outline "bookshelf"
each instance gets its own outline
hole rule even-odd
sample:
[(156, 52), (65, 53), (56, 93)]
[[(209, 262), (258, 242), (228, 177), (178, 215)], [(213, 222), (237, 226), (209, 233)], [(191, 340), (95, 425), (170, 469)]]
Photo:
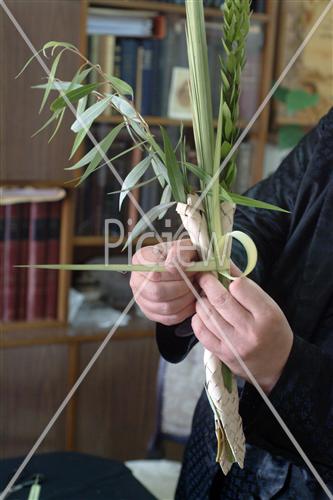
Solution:
[[(263, 46), (261, 50), (260, 63), (261, 78), (258, 93), (258, 103), (262, 102), (271, 87), (273, 68), (273, 60), (275, 49), (275, 41), (276, 23), (278, 4), (273, 0), (268, 0), (264, 2), (265, 12), (252, 14), (252, 24), (260, 26), (264, 39)], [(129, 12), (134, 11), (154, 11), (154, 14), (162, 14), (167, 19), (177, 20), (185, 18), (185, 6), (165, 2), (147, 1), (113, 0), (89, 0), (88, 7), (107, 9), (112, 16), (112, 9), (121, 9)], [(268, 104), (249, 133), (247, 138), (252, 145), (251, 160), (251, 168), (248, 183), (253, 184), (262, 178), (263, 167), (264, 149), (268, 131), (270, 104)], [(181, 122), (188, 134), (191, 129), (191, 121), (187, 119), (182, 120), (171, 118), (164, 113), (162, 117), (142, 114), (147, 122), (152, 127), (160, 125), (168, 127), (179, 127)], [(96, 234), (89, 235), (80, 232), (74, 236), (74, 247), (88, 246), (97, 247), (104, 244), (104, 238)], [(121, 117), (114, 115), (101, 115), (95, 123), (110, 126), (120, 122)], [(208, 21), (222, 20), (223, 12), (219, 9), (205, 7), (205, 13)], [(248, 120), (241, 119), (239, 125), (241, 129), (245, 127)]]
[[(166, 3), (168, 2), (159, 2), (147, 0), (148, 1), (134, 0), (90, 0), (90, 5), (93, 6), (127, 9), (144, 10), (149, 10), (158, 11), (162, 13), (173, 13), (185, 16), (185, 7), (181, 5)], [(223, 12), (217, 8), (205, 7), (205, 13), (207, 17), (221, 18), (223, 16)], [(252, 16), (254, 20), (265, 23), (269, 20), (269, 14), (263, 13), (256, 13)]]
[[(45, 122), (44, 115), (38, 115), (40, 97), (35, 90), (28, 89), (40, 79), (42, 72), (37, 62), (18, 80), (13, 79), (30, 55), (30, 51), (0, 8), (1, 36), (6, 43), (0, 43), (0, 63), (5, 75), (0, 93), (1, 113), (1, 142), (4, 146), (1, 152), (1, 184), (16, 186), (31, 185), (38, 187), (52, 186), (65, 187), (67, 194), (61, 210), (60, 262), (82, 262), (83, 256), (103, 253), (104, 236), (76, 235), (73, 222), (77, 201), (77, 194), (64, 167), (67, 166), (72, 137), (68, 133), (70, 115), (53, 142), (48, 145), (46, 133), (31, 139), (32, 134)], [(6, 455), (23, 453), (32, 442), (65, 393), (73, 384), (96, 345), (105, 338), (106, 332), (73, 330), (68, 324), (68, 297), (72, 278), (69, 272), (59, 272), (57, 319), (53, 321), (13, 322), (1, 326), (0, 347), (2, 380), (11, 380), (14, 396), (19, 394), (18, 390), (26, 381), (29, 372), (29, 382), (24, 398), (13, 400), (5, 387), (4, 406), (9, 409), (4, 418), (11, 426), (5, 449)], [(44, 451), (64, 448), (99, 453), (121, 459), (126, 458), (121, 431), (111, 432), (110, 443), (94, 448), (94, 434), (88, 443), (89, 431), (78, 418), (81, 411), (89, 412), (103, 402), (90, 397), (91, 392), (97, 397), (101, 386), (108, 387), (109, 381), (116, 381), (107, 408), (108, 414), (112, 414), (112, 407), (118, 405), (122, 382), (116, 377), (121, 361), (132, 367), (131, 413), (136, 419), (128, 422), (127, 428), (131, 429), (127, 437), (133, 444), (132, 458), (143, 456), (148, 438), (153, 428), (154, 387), (151, 381), (155, 379), (158, 357), (153, 338), (153, 325), (136, 317), (127, 327), (121, 327), (116, 336), (115, 355), (106, 354), (109, 365), (104, 363), (91, 378), (89, 389), (83, 389), (66, 410), (65, 417), (45, 444)], [(183, 6), (151, 1), (107, 0), (28, 0), (7, 0), (7, 4), (37, 49), (51, 39), (68, 41), (80, 47), (82, 53), (87, 51), (86, 19), (89, 6), (117, 9), (157, 11), (161, 14), (184, 17), (185, 11)], [(267, 94), (271, 83), (278, 1), (266, 0), (266, 13), (253, 14), (253, 21), (260, 24), (264, 32), (265, 42), (261, 58), (262, 75), (259, 101)], [(263, 152), (268, 130), (269, 104), (263, 112), (250, 136), (255, 145), (255, 156), (253, 161), (252, 182), (261, 179)], [(179, 126), (181, 121), (163, 116), (146, 116), (149, 125)], [(48, 407), (42, 408), (36, 388), (44, 386), (47, 375), (57, 388), (52, 395), (49, 390), (43, 392)], [(67, 59), (62, 70), (64, 77), (72, 75), (75, 61)], [(221, 20), (222, 14), (219, 9), (206, 8), (207, 18)], [(15, 413), (14, 419), (10, 411), (16, 404), (25, 405), (30, 416), (25, 420), (25, 411)], [(119, 121), (118, 117), (102, 117), (98, 125), (111, 125)], [(34, 407), (40, 408), (40, 420), (34, 421)], [(190, 131), (192, 122), (185, 120), (183, 125)], [(146, 244), (154, 244), (156, 239), (146, 240)], [(138, 437), (138, 426), (145, 430)], [(31, 366), (38, 366), (38, 371), (31, 370)], [(102, 426), (105, 435), (110, 429)], [(240, 121), (240, 127), (244, 127), (246, 122)], [(17, 443), (17, 435), (23, 440)]]

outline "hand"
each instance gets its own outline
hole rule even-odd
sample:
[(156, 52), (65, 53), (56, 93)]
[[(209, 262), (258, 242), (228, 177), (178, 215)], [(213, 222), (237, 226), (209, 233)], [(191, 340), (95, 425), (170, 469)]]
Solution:
[(293, 341), (293, 334), (286, 318), (281, 310), (271, 297), (262, 290), (258, 285), (248, 278), (239, 278), (231, 283), (228, 291), (210, 272), (198, 275), (198, 282), (206, 297), (196, 303), (196, 313), (192, 319), (192, 326), (195, 334), (204, 347), (219, 357), (231, 370), (235, 374), (251, 382), (224, 339), (224, 335), (228, 339), (266, 394), (270, 392), (279, 378), (290, 353)]
[[(172, 325), (180, 323), (195, 313), (195, 298), (175, 266), (176, 263), (183, 268), (189, 263), (197, 259), (197, 254), (189, 240), (181, 240), (173, 242), (144, 247), (133, 256), (133, 264), (150, 264), (164, 263), (168, 270), (162, 273), (154, 272), (133, 272), (131, 276), (130, 285), (137, 302), (143, 312), (150, 320), (167, 325)], [(194, 273), (189, 273), (188, 277), (192, 282), (195, 277)], [(143, 285), (145, 281), (147, 285)]]

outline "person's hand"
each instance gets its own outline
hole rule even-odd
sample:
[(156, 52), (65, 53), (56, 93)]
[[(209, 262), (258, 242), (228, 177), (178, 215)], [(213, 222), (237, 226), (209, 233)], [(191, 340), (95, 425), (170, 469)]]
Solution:
[(203, 346), (216, 355), (229, 367), (234, 374), (250, 381), (240, 364), (224, 339), (225, 336), (234, 347), (243, 361), (264, 391), (269, 393), (279, 378), (290, 353), (293, 342), (293, 333), (284, 314), (274, 300), (249, 278), (239, 278), (231, 283), (227, 291), (211, 273), (204, 273), (199, 275), (197, 281), (206, 296), (196, 302), (196, 313), (192, 319), (192, 327), (196, 336)]
[[(183, 268), (189, 263), (197, 259), (197, 254), (189, 240), (180, 240), (174, 242), (145, 247), (135, 253), (132, 260), (133, 264), (143, 264), (147, 265), (163, 263), (169, 269), (164, 272), (132, 272), (130, 283), (136, 301), (143, 312), (150, 320), (167, 325), (174, 325), (183, 321), (195, 313), (195, 298), (193, 294), (175, 266), (176, 264)], [(194, 273), (189, 273), (188, 277), (192, 282), (194, 279)]]

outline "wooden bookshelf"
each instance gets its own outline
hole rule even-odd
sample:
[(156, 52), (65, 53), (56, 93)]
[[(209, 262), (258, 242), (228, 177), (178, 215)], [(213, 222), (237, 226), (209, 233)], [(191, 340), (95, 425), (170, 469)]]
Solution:
[[(135, 0), (91, 0), (89, 5), (96, 7), (110, 7), (122, 9), (149, 10), (155, 11), (168, 14), (176, 14), (185, 16), (185, 7), (181, 5), (166, 3), (168, 2), (160, 2), (145, 0), (147, 1)], [(223, 18), (223, 10), (216, 8), (205, 7), (205, 13), (206, 17)], [(264, 23), (269, 21), (269, 15), (265, 13), (254, 13), (252, 17), (253, 20)]]
[[(104, 247), (105, 242), (105, 238), (102, 236), (75, 236), (73, 241), (74, 247)], [(153, 245), (158, 242), (157, 238), (148, 238), (144, 241), (144, 245)], [(120, 238), (114, 237), (109, 238), (109, 243), (116, 243)], [(126, 238), (122, 241), (125, 245)], [(134, 240), (133, 242), (134, 246), (137, 240)]]

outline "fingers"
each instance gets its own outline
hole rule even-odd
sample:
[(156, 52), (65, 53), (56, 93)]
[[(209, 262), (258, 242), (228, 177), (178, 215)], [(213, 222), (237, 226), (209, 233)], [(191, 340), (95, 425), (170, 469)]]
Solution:
[(152, 313), (147, 311), (143, 308), (141, 308), (146, 317), (151, 320), (168, 326), (174, 325), (178, 324), (182, 322), (193, 315), (195, 311), (195, 307), (194, 302), (175, 314), (165, 315)]
[(187, 294), (178, 298), (172, 300), (159, 302), (160, 303), (154, 302), (142, 296), (138, 300), (139, 306), (152, 314), (158, 314), (164, 316), (177, 314), (183, 310), (187, 307), (191, 305), (195, 306), (195, 299), (193, 295), (187, 293)]
[(229, 340), (235, 329), (226, 321), (222, 317), (206, 298), (202, 298), (196, 302), (196, 312), (204, 324), (219, 340), (223, 340), (226, 335)]
[(192, 318), (191, 323), (193, 331), (195, 335), (204, 347), (213, 353), (219, 353), (221, 346), (221, 341), (209, 330), (201, 319), (197, 313)]
[(146, 299), (151, 301), (158, 302), (169, 301), (183, 296), (187, 294), (193, 296), (189, 289), (187, 284), (183, 281), (152, 281), (148, 279), (145, 286), (143, 284), (145, 277), (143, 273), (133, 272), (130, 281), (130, 285), (134, 293), (140, 289), (140, 295)]
[[(179, 240), (174, 242), (169, 248), (166, 259), (165, 264), (168, 271), (173, 276), (175, 280), (183, 280), (184, 278), (180, 270), (186, 268), (188, 264), (196, 260), (197, 260), (198, 256), (196, 251), (190, 240)], [(190, 278), (193, 279), (194, 277), (193, 273)]]
[(268, 310), (275, 307), (276, 305), (274, 301), (262, 288), (249, 278), (240, 278), (242, 279), (237, 279), (230, 284), (229, 291), (236, 301), (243, 306), (246, 310), (250, 311), (254, 318), (259, 318), (266, 314)]
[(201, 273), (198, 278), (197, 281), (210, 303), (224, 319), (226, 321), (231, 325), (237, 328), (244, 330), (253, 319), (251, 313), (233, 297), (231, 293), (210, 273)]

